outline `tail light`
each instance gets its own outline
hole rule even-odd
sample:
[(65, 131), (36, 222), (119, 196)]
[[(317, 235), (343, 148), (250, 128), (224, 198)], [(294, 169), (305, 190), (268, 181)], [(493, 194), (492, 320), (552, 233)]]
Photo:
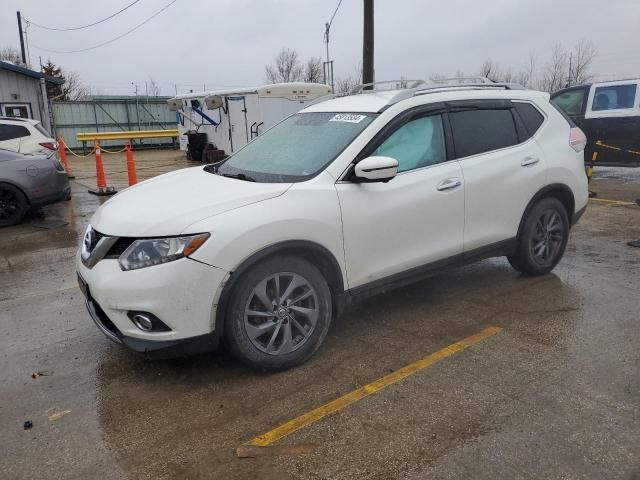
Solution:
[(576, 127), (572, 127), (570, 130), (570, 138), (569, 143), (572, 148), (577, 152), (582, 152), (585, 148), (587, 143), (587, 139), (584, 133), (580, 128)]
[(56, 150), (57, 146), (56, 146), (55, 142), (40, 142), (39, 145), (49, 150)]

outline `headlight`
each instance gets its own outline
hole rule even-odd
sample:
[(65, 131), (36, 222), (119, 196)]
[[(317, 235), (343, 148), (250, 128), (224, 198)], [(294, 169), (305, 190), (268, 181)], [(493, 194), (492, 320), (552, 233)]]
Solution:
[(135, 240), (124, 252), (119, 258), (119, 263), (123, 271), (143, 268), (173, 261), (188, 256), (197, 250), (210, 236), (208, 233), (201, 234), (166, 238)]

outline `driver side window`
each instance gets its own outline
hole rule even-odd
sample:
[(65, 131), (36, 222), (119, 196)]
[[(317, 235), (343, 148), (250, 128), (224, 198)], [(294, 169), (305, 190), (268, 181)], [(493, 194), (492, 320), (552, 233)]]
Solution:
[(375, 156), (387, 156), (398, 160), (398, 172), (403, 172), (436, 164), (445, 161), (445, 142), (441, 115), (432, 115), (412, 120), (401, 126), (371, 154)]

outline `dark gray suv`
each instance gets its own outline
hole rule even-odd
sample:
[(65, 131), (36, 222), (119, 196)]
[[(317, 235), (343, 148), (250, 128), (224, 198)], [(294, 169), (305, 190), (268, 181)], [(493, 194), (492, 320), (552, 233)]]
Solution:
[(50, 154), (22, 154), (0, 148), (0, 227), (16, 224), (22, 220), (30, 208), (70, 199), (70, 186), (65, 172), (54, 152)]

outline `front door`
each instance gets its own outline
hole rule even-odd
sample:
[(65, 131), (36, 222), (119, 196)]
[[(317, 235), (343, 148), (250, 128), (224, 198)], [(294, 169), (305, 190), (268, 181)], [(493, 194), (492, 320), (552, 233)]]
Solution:
[(456, 160), (447, 160), (442, 113), (424, 112), (402, 119), (365, 150), (366, 156), (377, 155), (395, 158), (399, 163), (399, 174), (388, 183), (357, 183), (346, 181), (336, 183), (341, 207), (347, 275), (350, 290), (374, 282), (392, 280), (394, 275), (441, 260), (453, 258), (462, 253), (464, 209), (464, 190), (461, 168)]

